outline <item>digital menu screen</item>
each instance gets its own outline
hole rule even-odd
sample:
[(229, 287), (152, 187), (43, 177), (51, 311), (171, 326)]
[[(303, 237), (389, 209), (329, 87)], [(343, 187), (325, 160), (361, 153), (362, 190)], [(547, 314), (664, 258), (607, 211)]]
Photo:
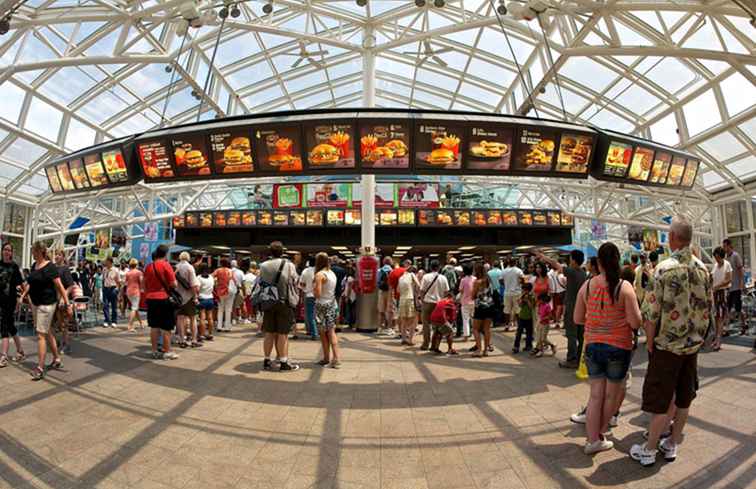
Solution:
[(629, 179), (640, 181), (647, 181), (650, 174), (653, 163), (654, 150), (642, 147), (636, 147), (635, 151), (633, 155), (628, 176)]
[(344, 220), (346, 225), (361, 225), (361, 209), (346, 209)]
[(480, 125), (471, 128), (467, 149), (466, 168), (474, 170), (489, 170), (504, 171), (509, 170), (510, 166), (513, 135), (513, 130), (507, 127), (494, 125)]
[(306, 221), (306, 226), (323, 226), (323, 210), (307, 210)]
[(185, 226), (188, 227), (197, 227), (198, 225), (198, 215), (195, 213), (187, 213), (185, 219)]
[(237, 227), (241, 225), (241, 212), (239, 211), (230, 211), (228, 212), (227, 221), (227, 225), (230, 227)]
[(422, 209), (417, 211), (417, 219), (418, 225), (425, 226), (435, 224), (436, 216), (435, 211)]
[(199, 218), (199, 226), (203, 228), (209, 228), (213, 226), (213, 213), (211, 212), (201, 212)]
[(621, 142), (612, 141), (610, 143), (606, 159), (604, 163), (603, 174), (606, 176), (624, 178), (631, 161), (632, 151), (632, 146)]
[(518, 144), (514, 164), (514, 169), (532, 172), (543, 172), (550, 171), (552, 167), (556, 145), (557, 135), (553, 130), (537, 128), (522, 128), (518, 130), (517, 142)]
[(128, 171), (123, 155), (120, 149), (113, 149), (102, 153), (103, 162), (105, 167), (105, 170), (112, 184), (126, 182), (129, 180)]
[(700, 163), (699, 161), (689, 159), (687, 162), (686, 170), (685, 170), (682, 181), (682, 185), (686, 187), (692, 187), (695, 182), (695, 179), (697, 175)]
[(487, 223), (487, 215), (485, 211), (473, 211), (472, 214), (472, 224), (476, 226), (485, 226)]
[(90, 182), (91, 186), (95, 188), (107, 185), (109, 181), (104, 169), (104, 167), (99, 154), (95, 153), (95, 154), (86, 155), (84, 158), (84, 166)]
[(261, 226), (271, 226), (273, 221), (272, 211), (258, 211), (257, 224)]
[(61, 185), (64, 191), (71, 191), (76, 189), (74, 182), (67, 163), (65, 162), (56, 164), (56, 168)]
[(398, 225), (415, 225), (415, 211), (412, 209), (398, 209)]
[(289, 215), (288, 211), (273, 211), (273, 226), (289, 226)]
[(455, 225), (464, 226), (469, 226), (471, 223), (471, 215), (470, 211), (463, 210), (453, 211), (453, 219)]
[(547, 212), (548, 224), (550, 226), (561, 226), (561, 212), (557, 211), (549, 211)]
[(533, 220), (533, 211), (518, 211), (518, 221), (520, 225), (525, 226), (532, 226), (534, 221)]
[(172, 222), (174, 228), (181, 228), (185, 227), (185, 216), (181, 215), (179, 215), (173, 217)]
[(415, 137), (414, 136), (415, 162), (415, 168), (419, 170), (461, 170), (462, 155), (461, 150), (461, 139), (464, 132), (464, 127), (453, 123), (426, 121), (416, 124)]
[(666, 183), (668, 173), (671, 162), (671, 154), (657, 151), (652, 168), (649, 183), (655, 183), (662, 184)]
[(305, 134), (307, 153), (307, 158), (310, 170), (349, 169), (355, 168), (354, 139), (354, 124), (346, 123), (322, 124), (311, 124), (305, 125)]
[(138, 144), (137, 148), (140, 161), (145, 177), (149, 179), (171, 178), (175, 176), (170, 160), (168, 150), (163, 141), (152, 141)]
[(448, 211), (438, 210), (436, 214), (435, 224), (445, 226), (451, 225), (455, 222), (453, 222), (452, 212)]
[(563, 213), (561, 217), (561, 222), (562, 226), (572, 226), (573, 224), (573, 216), (569, 214), (565, 214)]
[(547, 225), (547, 219), (546, 212), (544, 211), (534, 211), (532, 212), (533, 218), (533, 224), (537, 226), (543, 226)]
[(409, 169), (409, 126), (407, 122), (387, 123), (380, 122), (370, 123), (360, 123), (359, 159), (362, 168), (369, 169)]
[(171, 144), (173, 151), (176, 172), (179, 177), (192, 176), (207, 176), (211, 174), (208, 158), (208, 153), (205, 141), (204, 135), (197, 133), (174, 136), (171, 140)]
[(665, 185), (672, 186), (676, 186), (680, 184), (682, 179), (685, 168), (685, 158), (680, 156), (673, 156), (672, 162), (667, 180)]
[(502, 211), (501, 216), (502, 224), (506, 226), (516, 226), (518, 223), (518, 217), (516, 211)]
[(588, 172), (591, 153), (593, 145), (593, 139), (591, 136), (565, 133), (561, 136), (555, 171), (559, 172), (584, 174)]
[(253, 226), (257, 223), (256, 215), (256, 211), (242, 211), (241, 218), (242, 226)]
[(299, 126), (295, 125), (291, 126), (278, 125), (257, 129), (255, 133), (253, 148), (260, 171), (276, 173), (291, 173), (302, 172), (303, 168), (302, 162), (301, 135)]
[(306, 226), (306, 212), (303, 210), (291, 210), (290, 213), (290, 224), (294, 226)]
[(215, 132), (210, 134), (211, 158), (215, 174), (219, 175), (245, 173), (251, 173), (254, 169), (252, 155), (251, 142), (249, 136), (245, 130), (238, 128), (220, 132)]
[(215, 211), (213, 217), (214, 221), (214, 225), (217, 227), (226, 227), (227, 225), (227, 217), (225, 212), (221, 211)]
[(91, 187), (90, 183), (85, 171), (84, 164), (82, 159), (74, 159), (69, 162), (69, 167), (72, 178), (77, 189), (87, 189)]
[(394, 226), (398, 224), (398, 217), (396, 209), (382, 209), (379, 213), (379, 225), (384, 226)]
[(55, 166), (50, 166), (45, 169), (45, 171), (49, 185), (53, 193), (63, 192), (63, 189), (60, 180), (57, 174)]
[(344, 225), (345, 222), (344, 219), (345, 210), (340, 210), (330, 209), (326, 211), (326, 219), (327, 225)]

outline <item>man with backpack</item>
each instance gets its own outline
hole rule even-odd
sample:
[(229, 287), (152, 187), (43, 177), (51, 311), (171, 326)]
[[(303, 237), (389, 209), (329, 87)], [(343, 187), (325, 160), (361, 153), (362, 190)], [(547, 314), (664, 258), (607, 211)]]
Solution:
[(378, 272), (378, 299), (379, 325), (378, 334), (383, 334), (389, 336), (395, 336), (392, 325), (393, 319), (393, 300), (389, 282), (389, 276), (393, 269), (393, 261), (391, 257), (385, 257), (383, 260), (383, 265)]
[(272, 370), (272, 362), (270, 357), (274, 346), (280, 363), (280, 371), (292, 371), (299, 370), (300, 366), (289, 361), (288, 354), (288, 336), (295, 322), (294, 308), (299, 301), (297, 285), (298, 279), (295, 264), (283, 257), (284, 248), (280, 241), (275, 241), (270, 244), (270, 259), (260, 264), (260, 274), (253, 296), (253, 305), (263, 311), (263, 330), (265, 334), (263, 346), (264, 352), (263, 370)]

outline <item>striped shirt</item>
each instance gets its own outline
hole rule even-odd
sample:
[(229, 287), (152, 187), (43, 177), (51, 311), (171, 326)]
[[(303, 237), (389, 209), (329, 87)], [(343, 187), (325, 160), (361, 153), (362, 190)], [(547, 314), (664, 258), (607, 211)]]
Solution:
[(632, 328), (640, 325), (640, 309), (632, 285), (622, 280), (620, 286), (619, 297), (613, 302), (605, 278), (601, 275), (585, 283), (578, 295), (578, 301), (575, 312), (575, 322), (579, 324), (584, 321), (585, 327), (585, 344), (602, 343), (628, 350), (632, 349), (633, 334)]

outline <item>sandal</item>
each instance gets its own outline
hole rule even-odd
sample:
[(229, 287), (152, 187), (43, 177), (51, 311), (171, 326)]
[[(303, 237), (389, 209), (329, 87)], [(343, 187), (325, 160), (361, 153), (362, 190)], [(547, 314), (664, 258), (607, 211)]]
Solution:
[(12, 361), (18, 363), (23, 362), (26, 358), (25, 352), (23, 351), (19, 351), (12, 359)]
[(206, 337), (205, 335), (205, 340), (208, 341), (214, 341), (214, 339), (213, 335), (207, 335)]
[(183, 349), (185, 349), (189, 346), (188, 345), (186, 341), (182, 341), (179, 343), (179, 347)]
[(41, 367), (37, 366), (31, 371), (32, 380), (34, 381), (38, 381), (43, 379), (45, 375), (45, 372)]
[(452, 355), (459, 355), (459, 353), (454, 349), (450, 349), (452, 350), (447, 351), (447, 354)]
[(190, 345), (193, 348), (197, 348), (202, 346), (202, 343), (193, 341)]
[(47, 366), (47, 370), (58, 370), (62, 369), (63, 365), (60, 359), (55, 359), (57, 360), (54, 360)]
[(7, 355), (0, 355), (0, 368), (3, 368), (8, 366), (8, 359)]
[(329, 365), (330, 361), (324, 359), (317, 362), (319, 366), (325, 366)]

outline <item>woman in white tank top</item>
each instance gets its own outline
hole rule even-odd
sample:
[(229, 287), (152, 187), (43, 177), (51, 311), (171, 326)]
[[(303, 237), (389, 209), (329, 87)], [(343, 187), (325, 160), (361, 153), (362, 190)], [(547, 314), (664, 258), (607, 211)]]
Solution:
[[(316, 255), (315, 264), (315, 275), (313, 292), (316, 300), (315, 309), (315, 319), (319, 332), (323, 349), (323, 359), (318, 362), (321, 366), (329, 365), (337, 370), (341, 366), (338, 339), (335, 329), (337, 317), (337, 305), (335, 297), (335, 292), (337, 280), (336, 276), (330, 268), (329, 256), (322, 252)], [(331, 359), (331, 349), (333, 353)]]

